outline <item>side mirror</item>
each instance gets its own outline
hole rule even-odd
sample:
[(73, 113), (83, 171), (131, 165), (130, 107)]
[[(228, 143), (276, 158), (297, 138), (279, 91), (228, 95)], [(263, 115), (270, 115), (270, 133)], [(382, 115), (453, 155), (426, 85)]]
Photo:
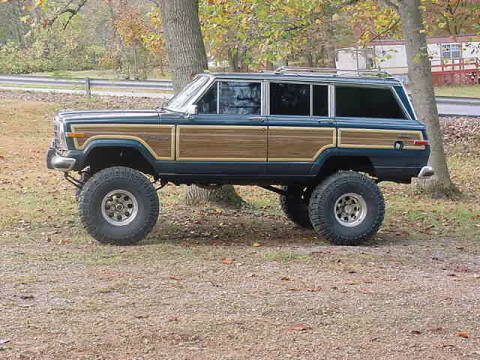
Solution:
[(198, 113), (198, 106), (196, 105), (190, 105), (187, 109), (187, 113), (190, 115), (197, 115)]

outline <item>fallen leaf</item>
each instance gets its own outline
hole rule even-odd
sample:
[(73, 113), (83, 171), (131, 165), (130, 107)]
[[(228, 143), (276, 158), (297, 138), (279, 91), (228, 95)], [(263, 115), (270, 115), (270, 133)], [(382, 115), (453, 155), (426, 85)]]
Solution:
[(322, 290), (321, 288), (290, 288), (287, 290), (292, 291), (301, 291), (314, 292), (318, 292)]
[(5, 346), (6, 344), (10, 342), (10, 339), (0, 339), (0, 347)]
[(255, 247), (259, 247), (262, 245), (258, 242), (254, 242), (253, 244), (252, 242), (252, 246)]
[(226, 258), (222, 259), (222, 264), (226, 264), (228, 265), (233, 263), (234, 259), (232, 258)]
[(297, 324), (299, 325), (295, 325), (288, 328), (289, 331), (305, 331), (313, 328), (309, 327), (311, 326), (305, 325)]
[(144, 319), (149, 317), (149, 315), (145, 314), (138, 314), (134, 315), (135, 318), (140, 319)]
[(288, 277), (282, 277), (281, 280), (285, 281), (289, 281), (291, 279)]
[(457, 331), (456, 336), (459, 337), (467, 339), (469, 338), (469, 334), (466, 332), (458, 332)]
[(427, 330), (433, 332), (438, 332), (443, 331), (443, 327), (432, 326), (428, 325), (430, 326), (427, 326)]

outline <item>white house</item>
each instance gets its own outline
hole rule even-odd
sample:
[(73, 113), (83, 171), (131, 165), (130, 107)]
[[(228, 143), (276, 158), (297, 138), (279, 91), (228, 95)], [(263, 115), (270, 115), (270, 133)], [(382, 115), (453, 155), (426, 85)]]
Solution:
[[(408, 73), (405, 43), (403, 40), (375, 40), (369, 45), (363, 48), (358, 46), (343, 48), (337, 50), (337, 68), (342, 69), (356, 69), (360, 70), (371, 69), (380, 69), (400, 76)], [(480, 38), (475, 35), (460, 35), (448, 37), (431, 37), (427, 39), (428, 43), (428, 50), (432, 64), (432, 73), (444, 74), (442, 76), (450, 72), (470, 74), (470, 72), (476, 71), (478, 81), (478, 72), (480, 69)], [(444, 80), (445, 84), (452, 82)]]

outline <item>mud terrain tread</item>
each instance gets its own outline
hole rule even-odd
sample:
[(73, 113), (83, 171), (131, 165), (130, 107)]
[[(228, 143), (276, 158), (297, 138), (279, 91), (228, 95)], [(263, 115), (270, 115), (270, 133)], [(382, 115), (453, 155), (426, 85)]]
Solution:
[[(362, 244), (374, 236), (378, 231), (384, 219), (385, 207), (384, 198), (378, 186), (365, 176), (361, 174), (353, 172), (339, 172), (326, 179), (315, 188), (310, 199), (309, 208), (310, 219), (314, 229), (318, 234), (330, 242), (336, 245), (348, 245), (353, 246)], [(367, 197), (366, 201), (369, 212), (364, 222), (366, 224), (361, 234), (355, 233), (355, 228), (350, 229), (340, 225), (334, 216), (332, 210), (336, 200), (335, 195), (343, 188), (353, 188), (352, 192), (356, 191), (361, 193)], [(340, 226), (343, 231), (338, 231)]]
[(280, 195), (280, 204), (283, 211), (289, 220), (297, 225), (302, 228), (311, 229), (313, 228), (309, 217), (308, 208), (308, 204), (305, 200), (301, 198), (302, 194), (302, 188), (297, 186), (285, 186), (283, 190), (287, 193), (284, 195)]
[[(143, 174), (136, 170), (125, 167), (111, 167), (100, 171), (93, 175), (85, 184), (81, 190), (78, 203), (81, 220), (85, 228), (90, 235), (101, 243), (116, 245), (132, 245), (144, 239), (154, 226), (158, 218), (159, 210), (159, 205), (158, 196), (153, 186), (150, 182)], [(98, 202), (102, 199), (107, 190), (110, 191), (125, 186), (124, 189), (136, 194), (139, 205), (142, 211), (143, 218), (139, 223), (135, 221), (128, 225), (122, 227), (122, 231), (111, 225), (109, 227), (99, 211)], [(110, 230), (107, 231), (101, 231), (106, 228)]]

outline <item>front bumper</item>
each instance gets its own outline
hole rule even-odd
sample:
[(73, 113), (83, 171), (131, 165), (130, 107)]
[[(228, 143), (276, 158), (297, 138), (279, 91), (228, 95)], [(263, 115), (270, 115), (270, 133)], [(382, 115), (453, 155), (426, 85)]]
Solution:
[(68, 172), (74, 168), (77, 161), (76, 159), (62, 156), (57, 154), (56, 149), (52, 148), (49, 148), (46, 156), (47, 166), (48, 169), (57, 170)]

